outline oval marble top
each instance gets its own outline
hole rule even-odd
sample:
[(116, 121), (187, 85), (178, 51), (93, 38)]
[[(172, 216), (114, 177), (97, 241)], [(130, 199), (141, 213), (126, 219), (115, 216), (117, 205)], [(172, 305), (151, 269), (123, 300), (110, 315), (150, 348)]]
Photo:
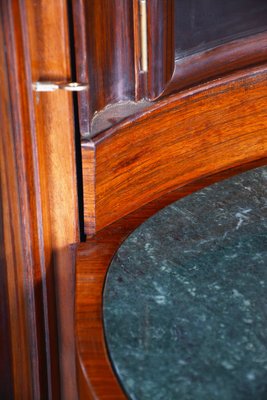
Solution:
[(104, 293), (104, 319), (106, 339), (113, 366), (128, 397), (133, 400), (267, 400), (267, 167), (262, 167), (213, 185), (189, 196), (165, 208), (138, 228), (122, 245), (111, 264), (107, 277)]

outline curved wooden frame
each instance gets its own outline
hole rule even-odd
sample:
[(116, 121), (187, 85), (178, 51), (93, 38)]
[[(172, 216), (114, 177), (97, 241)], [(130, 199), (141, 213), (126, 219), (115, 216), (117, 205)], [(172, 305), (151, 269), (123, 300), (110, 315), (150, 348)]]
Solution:
[(209, 80), (216, 77), (222, 76), (235, 70), (259, 64), (267, 60), (267, 32), (254, 34), (203, 50), (191, 55), (185, 56), (178, 60), (175, 60), (175, 37), (174, 12), (175, 4), (174, 0), (147, 0), (148, 27), (148, 62), (147, 85), (147, 97), (151, 100), (157, 100), (169, 94)]
[(109, 112), (110, 106), (122, 103), (128, 103), (128, 115), (134, 114), (135, 110), (129, 103), (134, 101), (138, 102), (143, 99), (154, 101), (168, 95), (221, 76), (245, 67), (255, 66), (267, 61), (267, 32), (257, 34), (228, 42), (180, 59), (175, 61), (175, 35), (174, 16), (175, 0), (147, 0), (147, 52), (148, 70), (143, 72), (141, 65), (141, 46), (142, 36), (140, 26), (140, 17), (139, 0), (115, 0), (111, 2), (106, 0), (79, 0), (73, 2), (73, 15), (75, 38), (76, 78), (80, 81), (89, 83), (89, 90), (78, 94), (80, 130), (82, 137), (87, 138), (97, 135), (99, 131), (95, 129), (95, 121), (101, 113), (101, 118), (106, 113), (113, 127), (125, 118), (125, 112), (118, 108), (116, 112), (116, 118), (111, 118)]
[(267, 67), (263, 66), (246, 71), (240, 72), (170, 97), (154, 105), (144, 113), (104, 132), (91, 140), (83, 142), (82, 147), (85, 233), (92, 236), (101, 229), (152, 200), (193, 180), (247, 161), (266, 155), (267, 101), (266, 85), (267, 77)]
[(256, 166), (267, 164), (267, 94), (266, 90), (267, 66), (245, 71), (166, 99), (149, 111), (120, 125), (119, 129), (111, 129), (89, 142), (83, 143), (84, 194), (87, 232), (93, 237), (79, 246), (76, 267), (76, 309), (75, 313), (77, 362), (80, 395), (80, 399), (114, 399), (118, 400), (126, 398), (112, 369), (105, 344), (102, 316), (102, 293), (107, 269), (114, 254), (124, 239), (145, 220), (166, 205), (182, 197), (214, 182)]
[(77, 363), (80, 399), (99, 399), (118, 400), (127, 399), (113, 370), (106, 346), (102, 312), (102, 296), (106, 275), (112, 258), (124, 240), (141, 224), (148, 218), (167, 205), (204, 187), (244, 171), (267, 164), (267, 158), (252, 162), (197, 180), (178, 189), (144, 206), (99, 232), (94, 238), (85, 243), (80, 244), (77, 255), (76, 268), (76, 331)]
[(154, 100), (196, 84), (218, 77), (239, 69), (259, 64), (267, 60), (267, 33), (263, 32), (255, 35), (233, 41), (192, 55), (184, 57), (179, 60), (176, 60), (171, 78), (166, 82), (162, 92), (154, 93)]

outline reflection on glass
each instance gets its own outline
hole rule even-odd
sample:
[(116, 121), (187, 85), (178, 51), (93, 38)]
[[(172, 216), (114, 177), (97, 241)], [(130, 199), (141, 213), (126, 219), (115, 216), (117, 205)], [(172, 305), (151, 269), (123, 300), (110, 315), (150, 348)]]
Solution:
[(227, 42), (261, 32), (267, 29), (267, 0), (175, 0), (175, 58), (179, 59), (185, 56), (211, 48)]

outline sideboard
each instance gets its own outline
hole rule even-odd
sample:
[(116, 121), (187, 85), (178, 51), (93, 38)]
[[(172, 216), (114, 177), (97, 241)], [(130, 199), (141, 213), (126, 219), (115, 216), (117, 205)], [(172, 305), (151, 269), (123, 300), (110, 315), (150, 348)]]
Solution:
[(107, 270), (111, 259), (124, 239), (147, 218), (166, 205), (216, 181), (266, 163), (267, 155), (267, 6), (264, 0), (213, 1), (209, 0), (65, 0), (51, 1), (12, 0), (0, 2), (0, 77), (1, 85), (0, 108), (1, 127), (0, 144), (1, 185), (0, 232), (1, 236), (0, 399), (126, 399), (112, 368), (105, 343), (102, 318), (102, 291)]

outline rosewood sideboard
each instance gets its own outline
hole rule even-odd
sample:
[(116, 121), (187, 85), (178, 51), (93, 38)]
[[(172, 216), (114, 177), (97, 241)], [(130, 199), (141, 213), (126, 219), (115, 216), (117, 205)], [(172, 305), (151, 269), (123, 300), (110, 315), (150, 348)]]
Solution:
[(0, 205), (1, 264), (0, 273), (0, 399), (127, 399), (113, 371), (106, 346), (102, 317), (102, 291), (110, 261), (125, 238), (145, 220), (166, 205), (212, 183), (261, 165), (267, 165), (267, 4), (265, 0), (212, 1), (208, 0), (9, 0), (0, 2), (0, 127)]

